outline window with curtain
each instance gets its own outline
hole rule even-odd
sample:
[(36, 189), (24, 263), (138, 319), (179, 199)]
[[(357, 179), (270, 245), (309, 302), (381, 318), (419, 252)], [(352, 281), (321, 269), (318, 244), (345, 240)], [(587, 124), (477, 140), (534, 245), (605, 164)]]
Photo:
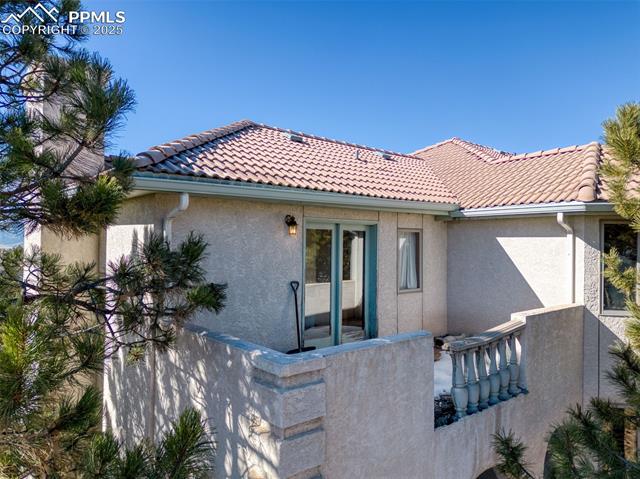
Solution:
[[(636, 267), (638, 258), (638, 235), (628, 224), (620, 223), (605, 223), (603, 226), (603, 252), (608, 253), (615, 247), (622, 260), (623, 268)], [(602, 309), (605, 311), (625, 311), (625, 298), (623, 293), (617, 289), (604, 277), (602, 292)]]
[(399, 286), (399, 290), (414, 290), (421, 288), (420, 279), (420, 233), (416, 231), (399, 231), (398, 236)]

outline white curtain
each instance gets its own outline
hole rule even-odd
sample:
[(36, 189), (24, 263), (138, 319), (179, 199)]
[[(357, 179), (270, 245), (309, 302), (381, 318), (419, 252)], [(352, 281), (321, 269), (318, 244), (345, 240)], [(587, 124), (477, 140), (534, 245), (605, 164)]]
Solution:
[(400, 266), (399, 270), (400, 278), (400, 289), (414, 289), (418, 288), (417, 242), (418, 234), (414, 232), (399, 232), (399, 248), (400, 252), (399, 256)]

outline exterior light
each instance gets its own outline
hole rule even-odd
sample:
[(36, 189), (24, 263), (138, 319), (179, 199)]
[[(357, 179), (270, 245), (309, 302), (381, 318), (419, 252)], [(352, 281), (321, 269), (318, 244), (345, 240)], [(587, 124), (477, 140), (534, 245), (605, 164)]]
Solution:
[(290, 215), (286, 215), (285, 218), (285, 223), (288, 227), (288, 231), (290, 236), (296, 236), (297, 234), (297, 228), (298, 224), (294, 216)]

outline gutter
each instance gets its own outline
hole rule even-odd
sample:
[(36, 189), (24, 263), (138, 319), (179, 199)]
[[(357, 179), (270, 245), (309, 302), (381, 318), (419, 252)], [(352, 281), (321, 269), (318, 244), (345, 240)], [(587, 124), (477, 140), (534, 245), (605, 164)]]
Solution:
[(566, 221), (564, 212), (558, 212), (556, 218), (557, 222), (566, 232), (566, 240), (568, 244), (568, 249), (569, 251), (568, 258), (570, 274), (570, 282), (569, 286), (570, 296), (570, 302), (572, 305), (575, 301), (575, 279), (576, 275), (575, 260), (575, 247), (574, 232), (571, 226)]
[(570, 202), (565, 202), (521, 205), (466, 209), (450, 212), (451, 218), (481, 218), (512, 217), (526, 215), (533, 215), (542, 216), (561, 213), (574, 214), (585, 214), (610, 213), (614, 212), (612, 203), (604, 202), (591, 202), (574, 201)]
[(373, 209), (387, 211), (429, 214), (440, 216), (447, 216), (453, 211), (458, 209), (458, 205), (454, 203), (443, 203), (390, 199), (348, 194), (288, 187), (284, 187), (253, 183), (192, 177), (143, 173), (138, 172), (133, 175), (134, 185), (134, 190), (139, 190), (153, 192), (167, 192), (186, 193), (202, 196), (210, 196), (279, 202), (302, 203), (313, 205), (360, 209)]

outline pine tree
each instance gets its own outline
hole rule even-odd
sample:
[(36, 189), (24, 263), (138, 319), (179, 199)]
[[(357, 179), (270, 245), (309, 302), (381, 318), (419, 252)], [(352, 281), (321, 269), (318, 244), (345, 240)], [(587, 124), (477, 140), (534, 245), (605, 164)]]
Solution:
[[(585, 409), (577, 405), (569, 410), (563, 421), (550, 432), (548, 445), (551, 477), (560, 479), (615, 478), (640, 478), (640, 464), (637, 451), (626, 448), (620, 439), (621, 432), (628, 428), (634, 431), (640, 427), (640, 307), (635, 294), (638, 279), (635, 267), (625, 267), (617, 251), (613, 249), (605, 257), (605, 277), (618, 289), (624, 293), (630, 317), (626, 324), (627, 342), (614, 345), (610, 352), (615, 359), (614, 365), (607, 375), (610, 382), (614, 385), (625, 405), (623, 410), (608, 399), (592, 398)], [(601, 170), (601, 175), (610, 192), (610, 199), (617, 214), (628, 221), (635, 232), (640, 232), (640, 188), (633, 185), (633, 179), (640, 175), (640, 104), (630, 103), (618, 108), (615, 118), (605, 121), (603, 125), (607, 158)], [(501, 461), (497, 469), (511, 479), (533, 478), (524, 463), (526, 447), (511, 434), (502, 432), (494, 437), (494, 445)]]
[[(185, 410), (157, 445), (147, 441), (127, 449), (108, 432), (100, 432), (102, 397), (92, 383), (108, 357), (123, 349), (131, 361), (142, 359), (150, 347), (162, 350), (172, 346), (177, 329), (198, 309), (220, 312), (225, 300), (225, 285), (207, 283), (201, 263), (206, 254), (206, 242), (194, 233), (173, 249), (158, 235), (152, 233), (128, 256), (109, 264), (102, 275), (95, 264), (63, 264), (59, 256), (39, 251), (8, 250), (0, 254), (0, 477), (45, 477), (164, 478), (199, 477), (211, 468), (214, 447), (205, 423), (194, 409)], [(0, 230), (44, 228), (69, 238), (98, 233), (115, 221), (120, 206), (132, 187), (133, 164), (124, 154), (111, 158), (109, 168), (102, 168), (103, 151), (136, 102), (126, 81), (116, 78), (108, 61), (81, 49), (82, 33), (69, 30), (63, 34), (38, 29), (0, 37)], [(57, 8), (59, 25), (68, 25), (68, 12), (82, 9), (75, 0), (40, 1), (46, 9)], [(0, 18), (21, 14), (33, 1), (1, 1)], [(26, 15), (20, 20), (26, 24), (41, 24), (41, 19)]]

